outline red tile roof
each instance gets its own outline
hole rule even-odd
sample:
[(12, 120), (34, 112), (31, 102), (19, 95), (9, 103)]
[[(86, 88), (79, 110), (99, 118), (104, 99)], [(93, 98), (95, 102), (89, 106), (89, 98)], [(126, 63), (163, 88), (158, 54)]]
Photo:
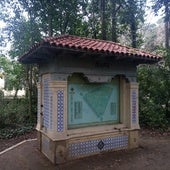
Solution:
[(114, 42), (101, 40), (88, 38), (75, 36), (69, 35), (62, 35), (60, 36), (47, 38), (45, 39), (41, 42), (36, 44), (25, 54), (19, 59), (22, 62), (26, 56), (30, 55), (31, 53), (39, 47), (45, 45), (58, 48), (66, 48), (71, 50), (74, 49), (86, 51), (96, 52), (110, 54), (118, 54), (125, 55), (131, 57), (138, 57), (142, 59), (147, 60), (152, 59), (156, 61), (154, 62), (161, 60), (161, 57), (150, 53), (146, 52), (133, 48), (125, 46), (119, 44)]

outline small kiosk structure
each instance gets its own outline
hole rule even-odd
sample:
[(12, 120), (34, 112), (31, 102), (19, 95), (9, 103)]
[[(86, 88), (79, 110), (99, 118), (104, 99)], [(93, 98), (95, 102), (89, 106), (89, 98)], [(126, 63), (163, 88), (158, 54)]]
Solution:
[(147, 63), (151, 64), (158, 62), (161, 58), (155, 55), (141, 51), (112, 42), (68, 35), (48, 38), (39, 43), (35, 44), (30, 50), (19, 59), (20, 63), (29, 64), (37, 63), (39, 67), (38, 98), (37, 128), (38, 134), (38, 142), (40, 151), (55, 164), (59, 164), (71, 160), (92, 155), (115, 150), (133, 148), (138, 147), (138, 133), (139, 129), (138, 110), (138, 84), (136, 80), (136, 69), (137, 65)]

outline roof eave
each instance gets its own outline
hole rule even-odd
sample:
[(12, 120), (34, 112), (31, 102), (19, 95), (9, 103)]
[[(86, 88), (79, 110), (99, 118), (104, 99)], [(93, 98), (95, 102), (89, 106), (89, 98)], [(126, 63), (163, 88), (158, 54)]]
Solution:
[[(51, 45), (48, 43), (44, 43), (38, 46), (39, 45), (37, 45), (30, 49), (30, 51), (25, 54), (20, 58), (19, 57), (19, 62), (23, 63), (24, 64), (37, 64), (48, 61), (50, 57), (50, 56), (54, 55), (51, 51), (63, 50), (68, 51), (79, 52), (95, 54), (103, 54), (108, 56), (113, 57), (113, 60), (122, 60), (127, 59), (135, 61), (139, 64), (145, 64), (143, 63), (149, 64), (153, 64), (158, 62), (163, 59), (159, 58), (161, 57), (152, 57), (148, 55), (143, 55), (129, 54), (114, 52), (103, 51), (87, 49), (77, 48), (73, 48), (67, 47), (57, 46), (53, 44)], [(47, 52), (48, 50), (48, 54)]]

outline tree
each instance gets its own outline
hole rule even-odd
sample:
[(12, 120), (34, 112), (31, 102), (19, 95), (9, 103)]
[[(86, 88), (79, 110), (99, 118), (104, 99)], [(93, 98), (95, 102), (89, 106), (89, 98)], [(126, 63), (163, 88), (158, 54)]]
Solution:
[(141, 40), (140, 35), (138, 31), (141, 25), (144, 21), (144, 9), (146, 1), (146, 0), (143, 1), (139, 0), (126, 0), (123, 7), (125, 9), (123, 10), (122, 11), (121, 20), (121, 24), (123, 28), (123, 31), (127, 32), (127, 35), (129, 35), (131, 43), (131, 46), (135, 48), (139, 47), (141, 44)]
[(112, 0), (110, 0), (111, 8), (111, 40), (115, 42), (119, 41), (118, 40), (118, 31), (119, 33), (118, 29), (118, 25), (117, 27), (119, 21), (118, 18), (119, 16), (118, 15), (120, 10), (122, 6), (122, 1)]
[(142, 49), (146, 49), (144, 50), (149, 51), (153, 53), (159, 53), (157, 52), (161, 49), (160, 48), (164, 47), (165, 43), (164, 38), (165, 40), (164, 29), (164, 24), (162, 19), (158, 21), (157, 24), (144, 24), (144, 26), (142, 28), (143, 42)]
[(107, 31), (106, 26), (106, 0), (101, 0), (100, 9), (101, 7), (100, 11), (101, 9), (101, 25), (102, 39), (105, 40), (106, 40), (106, 29)]
[(82, 6), (84, 5), (84, 1), (72, 0), (61, 0), (57, 1), (47, 0), (21, 0), (23, 1), (18, 1), (24, 10), (27, 11), (30, 16), (33, 16), (41, 29), (42, 32), (47, 36), (51, 36), (55, 35), (68, 33), (72, 34), (76, 34), (78, 27), (78, 26), (82, 20), (83, 15), (80, 11), (82, 10)]
[[(138, 67), (138, 80), (140, 85), (139, 102), (140, 106), (139, 109), (140, 115), (139, 113), (140, 119), (140, 124), (151, 128), (156, 128), (165, 130), (168, 126), (168, 123), (170, 123), (170, 90), (169, 88), (170, 84), (170, 80), (169, 67), (168, 69), (163, 65), (143, 65)], [(159, 76), (159, 81), (158, 79)]]
[(87, 0), (86, 5), (83, 9), (83, 13), (84, 17), (83, 23), (86, 23), (86, 30), (85, 28), (86, 36), (88, 36), (97, 39), (95, 38), (99, 38), (100, 21), (99, 8), (99, 0), (90, 0), (92, 1), (88, 1)]
[(4, 56), (1, 56), (0, 59), (0, 69), (2, 70), (4, 78), (5, 78), (5, 89), (9, 90), (13, 90), (14, 88), (15, 92), (14, 98), (16, 98), (18, 91), (19, 90), (23, 88), (25, 86), (23, 85), (25, 82), (25, 75), (23, 66), (16, 61), (14, 59), (13, 61), (9, 59)]
[[(28, 7), (29, 14), (27, 19), (23, 14), (24, 9), (21, 8), (21, 3), (20, 5), (17, 1), (14, 3), (10, 1), (8, 3), (8, 0), (6, 5), (11, 5), (11, 6), (13, 10), (13, 17), (12, 17), (8, 14), (4, 13), (6, 16), (5, 20), (6, 20), (7, 25), (5, 29), (8, 34), (8, 38), (10, 41), (12, 45), (9, 54), (13, 62), (12, 63), (13, 70), (16, 74), (16, 76), (12, 76), (14, 80), (12, 81), (10, 76), (9, 78), (10, 73), (8, 73), (6, 69), (5, 71), (7, 74), (5, 82), (6, 82), (6, 88), (11, 89), (13, 88), (16, 89), (16, 93), (15, 97), (17, 96), (17, 92), (20, 88), (19, 85), (23, 87), (26, 91), (26, 95), (29, 105), (28, 114), (31, 118), (32, 113), (35, 113), (33, 105), (33, 98), (36, 98), (36, 82), (35, 80), (37, 76), (33, 70), (37, 70), (30, 65), (25, 67), (24, 66), (20, 66), (16, 61), (18, 57), (24, 54), (30, 47), (32, 45), (36, 42), (40, 41), (41, 37), (41, 36), (38, 24), (36, 23), (35, 18), (32, 14), (32, 6), (29, 2)], [(21, 77), (22, 81), (18, 79)], [(13, 81), (17, 81), (16, 82), (12, 84)], [(26, 0), (25, 3), (27, 2)]]
[[(143, 8), (141, 8), (145, 1), (133, 0), (132, 2), (129, 0), (64, 0), (53, 1), (51, 0), (17, 0), (13, 1), (7, 0), (0, 0), (0, 7), (2, 7), (0, 13), (0, 19), (3, 19), (7, 24), (6, 31), (5, 33), (12, 44), (9, 56), (13, 59), (17, 58), (23, 54), (35, 43), (40, 41), (43, 37), (52, 36), (63, 34), (83, 35), (88, 37), (104, 39), (115, 41), (121, 41), (121, 34), (125, 37), (126, 43), (129, 36), (132, 41), (132, 46), (137, 47), (139, 38), (138, 29), (143, 17)], [(23, 81), (23, 85), (27, 91), (27, 95), (29, 102), (29, 114), (31, 114), (33, 107), (33, 99), (36, 95), (36, 88), (37, 68), (30, 65), (25, 68), (23, 67), (25, 71), (23, 75), (25, 75), (25, 81)], [(128, 31), (128, 36), (126, 36)]]
[[(138, 79), (140, 86), (140, 92), (139, 90), (140, 96), (140, 105), (139, 109), (140, 113), (140, 122), (141, 124), (151, 128), (157, 128), (165, 130), (169, 126), (170, 122), (170, 88), (169, 90), (170, 82), (170, 59), (169, 42), (170, 38), (169, 31), (169, 23), (170, 19), (169, 16), (169, 12), (170, 6), (169, 1), (165, 0), (157, 0), (153, 2), (153, 8), (156, 15), (160, 9), (164, 11), (164, 19), (165, 29), (162, 29), (161, 19), (159, 22), (159, 26), (153, 25), (146, 26), (145, 33), (149, 32), (148, 33), (147, 40), (145, 46), (147, 46), (148, 50), (156, 52), (163, 56), (162, 61), (155, 65), (143, 65), (138, 67)], [(165, 32), (165, 36), (161, 35)], [(162, 37), (166, 37), (164, 41)], [(165, 43), (165, 48), (162, 47)]]
[(162, 10), (164, 14), (165, 31), (165, 46), (168, 50), (170, 46), (170, 1), (166, 0), (155, 0), (157, 1), (153, 0), (155, 1), (152, 0), (153, 5), (152, 7), (156, 15), (158, 14), (159, 10)]

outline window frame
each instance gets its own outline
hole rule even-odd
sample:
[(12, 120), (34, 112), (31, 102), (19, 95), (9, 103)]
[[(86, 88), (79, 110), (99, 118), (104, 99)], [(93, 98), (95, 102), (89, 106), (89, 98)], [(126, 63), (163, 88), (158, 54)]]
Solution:
[[(68, 78), (68, 79), (67, 100), (67, 111), (68, 115), (67, 120), (67, 125), (68, 129), (76, 129), (84, 127), (90, 127), (106, 125), (113, 125), (120, 124), (120, 96), (120, 79), (117, 77), (111, 80), (113, 81), (106, 83), (92, 83), (87, 80), (82, 74), (75, 74)], [(69, 85), (73, 83), (73, 82), (79, 84), (83, 83), (87, 85), (94, 84), (101, 84), (99, 85), (106, 84), (111, 84), (113, 83), (117, 91), (117, 109), (116, 107), (117, 111), (116, 115), (117, 117), (115, 121), (114, 119), (100, 122), (90, 122), (70, 124), (69, 119), (71, 115), (70, 116), (69, 109), (70, 105), (69, 101), (70, 99), (70, 95), (69, 91), (70, 89)], [(77, 78), (82, 81), (79, 82), (75, 82), (77, 81), (76, 78)], [(107, 102), (110, 104), (112, 104), (108, 102), (110, 101)], [(113, 91), (112, 92), (113, 94)]]

